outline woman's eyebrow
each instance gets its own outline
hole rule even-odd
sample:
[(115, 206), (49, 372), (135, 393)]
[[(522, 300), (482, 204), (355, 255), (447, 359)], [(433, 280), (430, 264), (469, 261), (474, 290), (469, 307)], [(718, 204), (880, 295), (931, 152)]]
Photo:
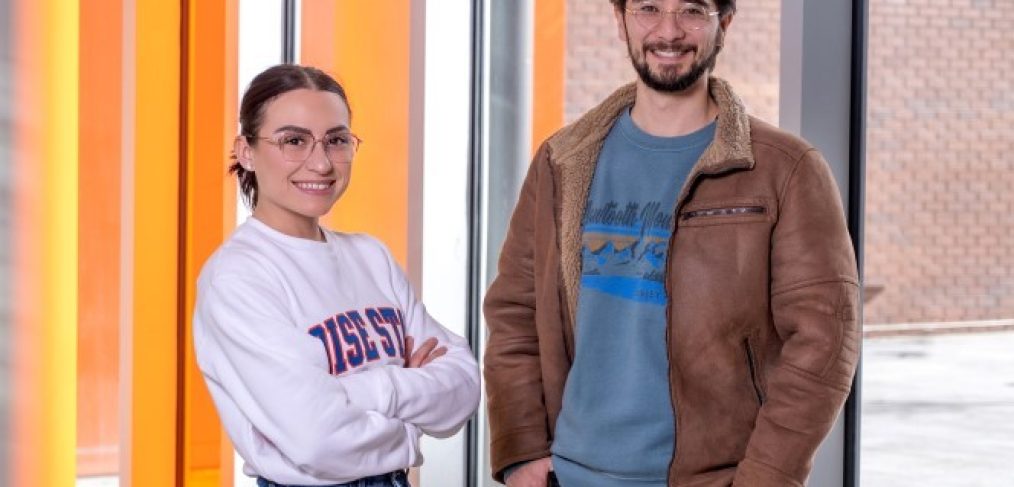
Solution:
[[(286, 125), (276, 129), (273, 133), (286, 132), (290, 132), (303, 133), (307, 134), (312, 135), (312, 131), (306, 128), (293, 125)], [(329, 133), (343, 131), (347, 131), (350, 129), (345, 125), (338, 125), (333, 127), (326, 130), (325, 133)]]
[(303, 133), (307, 134), (312, 135), (312, 131), (303, 127), (296, 126), (292, 125), (286, 125), (276, 129), (273, 133), (286, 132), (292, 132)]

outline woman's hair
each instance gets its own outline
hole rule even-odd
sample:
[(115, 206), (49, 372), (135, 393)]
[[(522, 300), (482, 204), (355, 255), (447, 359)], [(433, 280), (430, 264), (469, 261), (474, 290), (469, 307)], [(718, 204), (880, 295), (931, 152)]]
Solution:
[[(314, 67), (291, 64), (280, 64), (267, 69), (256, 76), (246, 90), (241, 101), (239, 117), (240, 127), (240, 136), (246, 137), (247, 142), (252, 146), (256, 145), (266, 106), (278, 96), (296, 89), (308, 89), (336, 93), (348, 107), (351, 118), (351, 110), (345, 90), (335, 79), (323, 71)], [(258, 200), (258, 185), (254, 172), (246, 170), (237, 160), (229, 168), (229, 173), (236, 173), (243, 199), (249, 208), (255, 208)], [(230, 159), (238, 159), (234, 152)]]
[[(715, 0), (715, 4), (722, 17), (727, 15), (736, 11), (736, 0)], [(627, 0), (608, 0), (618, 9), (624, 9), (626, 6)]]

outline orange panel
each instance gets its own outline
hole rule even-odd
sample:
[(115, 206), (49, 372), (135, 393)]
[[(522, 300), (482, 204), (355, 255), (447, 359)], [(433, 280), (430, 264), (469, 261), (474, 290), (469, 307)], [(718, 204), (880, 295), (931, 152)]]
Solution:
[(378, 8), (374, 2), (303, 2), (301, 62), (321, 68), (333, 74), (346, 89), (351, 101), (353, 130), (365, 141), (355, 159), (350, 187), (331, 213), (323, 220), (326, 225), (342, 231), (365, 232), (380, 238), (389, 246), (396, 259), (404, 266), (407, 258), (408, 220), (409, 116), (410, 8)]
[(238, 10), (236, 0), (228, 0), (220, 2), (193, 2), (189, 9), (188, 102), (187, 134), (188, 146), (186, 257), (186, 335), (184, 441), (184, 473), (186, 486), (207, 486), (232, 485), (231, 463), (221, 465), (223, 443), (229, 444), (222, 433), (215, 409), (195, 360), (192, 341), (192, 317), (197, 279), (201, 266), (226, 237), (226, 227), (231, 231), (235, 220), (235, 191), (226, 191), (230, 187), (234, 187), (233, 178), (227, 175), (228, 156), (236, 130), (237, 96), (237, 27)]
[(128, 202), (133, 210), (132, 256), (133, 296), (129, 362), (131, 375), (127, 390), (129, 428), (122, 433), (129, 435), (129, 465), (121, 465), (121, 481), (127, 485), (153, 487), (177, 485), (177, 418), (179, 338), (179, 283), (180, 121), (181, 4), (177, 2), (137, 2), (133, 28), (135, 57), (124, 61), (133, 68), (134, 98), (129, 102), (133, 110), (133, 191)]
[(81, 12), (80, 51), (80, 91), (88, 95), (80, 98), (80, 165), (88, 169), (79, 173), (79, 221), (80, 227), (78, 288), (79, 292), (77, 468), (79, 476), (114, 475), (118, 470), (119, 417), (118, 413), (120, 293), (120, 210), (122, 58), (122, 6), (120, 0), (93, 0)]
[(565, 118), (564, 107), (565, 65), (566, 4), (565, 0), (535, 0), (534, 25), (533, 108), (532, 145), (532, 155), (543, 141), (562, 126)]
[(55, 0), (13, 2), (12, 6), (14, 92), (12, 97), (14, 113), (12, 187), (12, 215), (13, 327), (11, 335), (12, 407), (11, 477), (3, 482), (12, 485), (73, 485), (75, 475), (77, 358), (78, 124), (78, 4), (65, 5)]
[(30, 114), (40, 113), (44, 98), (40, 84), (45, 75), (41, 61), (41, 44), (38, 39), (42, 30), (41, 12), (28, 9), (29, 0), (14, 2), (12, 20), (14, 55), (12, 105), (14, 116), (13, 137), (12, 200), (12, 246), (11, 273), (15, 285), (11, 286), (13, 329), (10, 350), (12, 358), (12, 375), (11, 416), (12, 443), (20, 446), (11, 450), (11, 484), (26, 485), (43, 467), (43, 450), (52, 444), (44, 434), (44, 417), (33, 405), (41, 398), (42, 372), (37, 355), (42, 349), (40, 332), (35, 325), (42, 322), (43, 283), (42, 272), (43, 258), (39, 243), (42, 236), (42, 200), (41, 195), (43, 170), (35, 161), (42, 159), (43, 131)]

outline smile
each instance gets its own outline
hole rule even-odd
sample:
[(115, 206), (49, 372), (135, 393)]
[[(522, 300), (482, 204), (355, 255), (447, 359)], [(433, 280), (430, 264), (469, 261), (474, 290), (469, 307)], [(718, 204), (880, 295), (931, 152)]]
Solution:
[(292, 182), (298, 188), (305, 191), (316, 192), (325, 191), (330, 189), (334, 185), (335, 181), (319, 181), (315, 182)]
[(674, 59), (693, 52), (694, 48), (651, 48), (647, 51), (660, 58), (667, 59)]

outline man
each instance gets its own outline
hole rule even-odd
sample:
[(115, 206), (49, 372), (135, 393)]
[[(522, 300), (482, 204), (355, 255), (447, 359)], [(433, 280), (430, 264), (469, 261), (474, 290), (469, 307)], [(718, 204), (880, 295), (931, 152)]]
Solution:
[(612, 0), (620, 39), (626, 42), (638, 79), (545, 141), (537, 153), (522, 188), (500, 258), (499, 274), (487, 293), (484, 309), (490, 332), (485, 362), (494, 476), (511, 487), (545, 486), (554, 474), (562, 486), (803, 486), (816, 449), (832, 426), (849, 391), (858, 356), (857, 271), (838, 191), (825, 161), (807, 142), (749, 116), (727, 82), (709, 77), (735, 12), (735, 0)]

